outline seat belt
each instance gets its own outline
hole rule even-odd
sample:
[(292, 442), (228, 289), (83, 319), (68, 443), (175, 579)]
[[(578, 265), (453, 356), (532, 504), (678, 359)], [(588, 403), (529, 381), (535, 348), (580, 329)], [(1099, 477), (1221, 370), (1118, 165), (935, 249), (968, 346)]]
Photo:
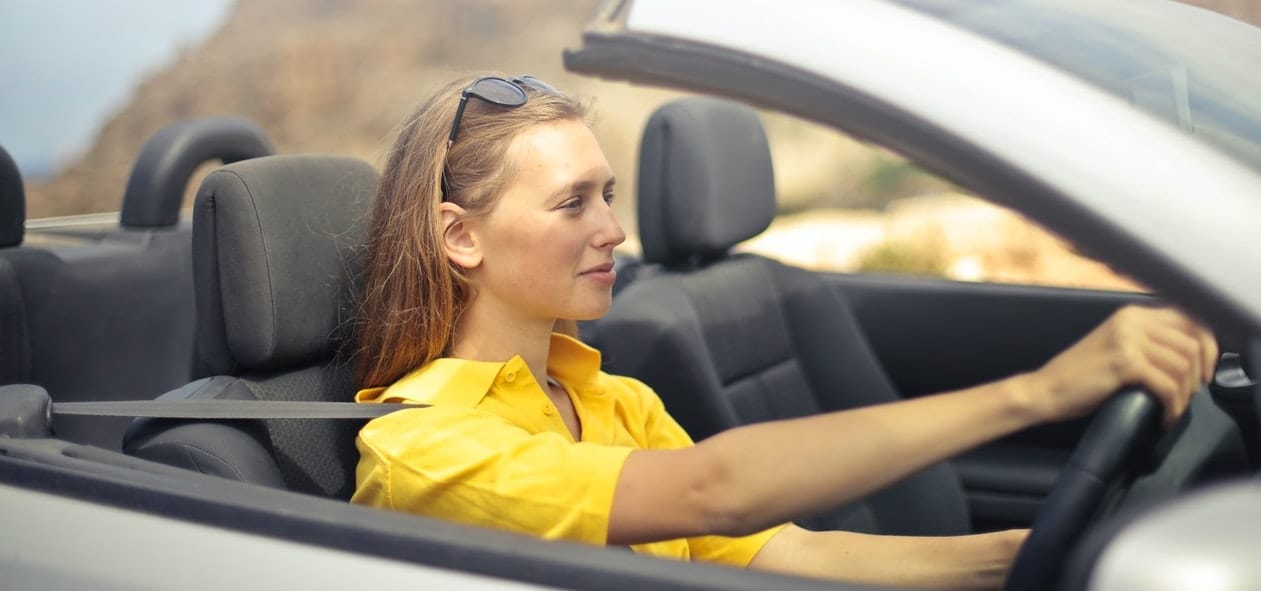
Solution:
[(210, 400), (154, 400), (67, 402), (52, 402), (52, 415), (69, 415), (110, 416), (186, 419), (368, 419), (379, 417), (399, 410), (421, 408), (431, 406), (427, 404), (380, 403), (364, 404), (348, 402), (235, 400), (214, 399)]

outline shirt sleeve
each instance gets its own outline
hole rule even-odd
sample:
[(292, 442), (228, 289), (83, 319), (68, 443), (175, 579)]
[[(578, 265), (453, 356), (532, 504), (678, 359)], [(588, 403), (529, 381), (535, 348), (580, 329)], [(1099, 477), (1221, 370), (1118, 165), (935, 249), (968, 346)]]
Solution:
[(636, 379), (623, 376), (616, 376), (620, 386), (628, 390), (627, 397), (635, 410), (629, 422), (635, 425), (642, 425), (642, 431), (635, 435), (643, 449), (676, 449), (694, 445), (690, 436), (673, 418), (666, 410), (662, 401), (653, 389)]
[[(742, 567), (747, 566), (766, 543), (783, 528), (783, 524), (743, 537), (707, 536), (687, 538), (691, 558), (701, 560)], [(652, 449), (674, 449), (694, 445), (693, 441), (683, 428), (668, 413), (658, 395), (651, 388), (639, 381), (627, 379), (639, 397), (645, 431), (646, 447)]]
[(361, 431), (357, 443), (362, 456), (357, 471), (357, 489), (352, 502), (404, 511), (427, 516), (535, 535), (547, 539), (563, 539), (601, 545), (606, 544), (612, 499), (619, 473), (631, 448), (571, 442), (556, 433), (532, 434), (489, 412), (441, 405), (392, 413), (369, 422)]
[(695, 559), (741, 567), (746, 567), (767, 542), (783, 529), (787, 524), (781, 524), (750, 535), (738, 537), (710, 536), (695, 537), (687, 539), (691, 556)]

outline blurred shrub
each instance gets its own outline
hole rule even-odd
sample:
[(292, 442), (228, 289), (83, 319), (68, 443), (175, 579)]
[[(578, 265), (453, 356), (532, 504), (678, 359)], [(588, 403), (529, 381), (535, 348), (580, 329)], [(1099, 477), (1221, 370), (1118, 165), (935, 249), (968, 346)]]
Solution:
[(896, 273), (935, 276), (945, 276), (949, 263), (941, 238), (929, 236), (918, 239), (906, 238), (898, 238), (886, 240), (870, 248), (858, 257), (857, 271), (862, 272)]
[(893, 200), (917, 195), (943, 193), (956, 190), (951, 184), (929, 173), (901, 157), (872, 147), (877, 152), (859, 185), (861, 192), (857, 201), (865, 206), (883, 209)]

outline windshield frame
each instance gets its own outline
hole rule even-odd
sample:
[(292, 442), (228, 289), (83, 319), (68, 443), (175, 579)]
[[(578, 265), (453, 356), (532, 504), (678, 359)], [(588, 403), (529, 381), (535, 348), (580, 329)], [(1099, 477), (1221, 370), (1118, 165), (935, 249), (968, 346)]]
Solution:
[(887, 0), (901, 6), (994, 41), (1061, 70), (1152, 115), (1193, 138), (1239, 160), (1255, 171), (1261, 172), (1261, 68), (1261, 29), (1208, 10), (1172, 1), (1125, 2), (1117, 0), (1009, 0), (1002, 2), (979, 0)]

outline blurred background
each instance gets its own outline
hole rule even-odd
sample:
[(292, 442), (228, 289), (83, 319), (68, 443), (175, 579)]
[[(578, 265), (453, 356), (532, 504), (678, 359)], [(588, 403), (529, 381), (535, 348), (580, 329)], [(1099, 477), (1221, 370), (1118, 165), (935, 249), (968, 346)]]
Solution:
[[(27, 182), (27, 219), (119, 210), (128, 172), (145, 141), (161, 127), (186, 118), (222, 115), (246, 117), (261, 125), (280, 153), (331, 153), (357, 156), (381, 167), (395, 128), (427, 93), (456, 75), (483, 70), (532, 74), (594, 101), (596, 132), (619, 178), (618, 214), (634, 234), (634, 183), (640, 132), (652, 111), (679, 93), (569, 75), (561, 65), (561, 49), (578, 45), (581, 28), (595, 11), (597, 0), (122, 0), (4, 0), (0, 10), (0, 143), (14, 156)], [(764, 112), (775, 161), (781, 216), (767, 233), (742, 247), (811, 268), (846, 271), (891, 271), (978, 280), (1121, 289), (1143, 289), (1104, 266), (1076, 255), (1070, 246), (1016, 214), (974, 198), (893, 155), (805, 121)], [(1192, 3), (1254, 24), (1261, 24), (1261, 3), (1254, 0), (1187, 0)]]

